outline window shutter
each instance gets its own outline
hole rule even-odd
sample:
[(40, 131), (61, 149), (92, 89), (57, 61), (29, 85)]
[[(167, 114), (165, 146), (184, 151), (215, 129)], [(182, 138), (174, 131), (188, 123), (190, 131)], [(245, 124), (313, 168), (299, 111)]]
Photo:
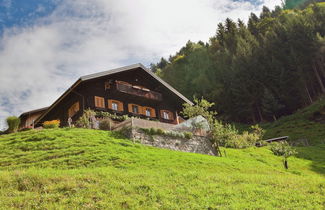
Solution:
[(172, 112), (168, 111), (169, 118), (170, 120), (174, 120), (174, 116)]
[(108, 108), (111, 109), (112, 109), (112, 100), (108, 100)]
[(156, 110), (152, 108), (151, 109), (151, 117), (155, 118), (156, 116)]
[(145, 107), (139, 106), (138, 105), (139, 110), (139, 114), (144, 115), (145, 115)]
[(123, 104), (122, 102), (118, 102), (118, 111), (122, 111), (120, 112), (124, 111)]
[(95, 107), (105, 108), (105, 101), (103, 97), (101, 97), (95, 96)]
[(133, 113), (132, 106), (134, 104), (128, 104), (128, 111), (131, 113)]
[(105, 102), (104, 98), (101, 98), (101, 102), (102, 108), (105, 108)]

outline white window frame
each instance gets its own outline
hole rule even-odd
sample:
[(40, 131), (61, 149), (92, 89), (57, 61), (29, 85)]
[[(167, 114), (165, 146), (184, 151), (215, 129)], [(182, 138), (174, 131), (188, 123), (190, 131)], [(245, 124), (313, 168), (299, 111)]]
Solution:
[(151, 117), (151, 109), (147, 108), (145, 110), (145, 115), (149, 117)]
[[(132, 105), (132, 112), (136, 114), (139, 114), (139, 106), (135, 105)], [(137, 112), (134, 111), (137, 110)], [(135, 109), (135, 107), (136, 107), (136, 108)]]
[(113, 110), (118, 111), (118, 103), (114, 102), (112, 102), (112, 107), (111, 105), (112, 109)]
[(169, 120), (169, 113), (167, 111), (163, 111), (163, 118), (167, 120)]

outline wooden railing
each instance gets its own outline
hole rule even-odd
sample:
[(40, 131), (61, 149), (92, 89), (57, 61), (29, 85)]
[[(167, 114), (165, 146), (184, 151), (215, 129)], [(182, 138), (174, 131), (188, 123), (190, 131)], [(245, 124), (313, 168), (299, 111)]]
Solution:
[(116, 89), (121, 92), (123, 92), (129, 94), (136, 95), (142, 97), (143, 97), (154, 100), (162, 101), (162, 97), (161, 93), (160, 93), (146, 89), (136, 88), (130, 85), (123, 84), (119, 83), (116, 83)]

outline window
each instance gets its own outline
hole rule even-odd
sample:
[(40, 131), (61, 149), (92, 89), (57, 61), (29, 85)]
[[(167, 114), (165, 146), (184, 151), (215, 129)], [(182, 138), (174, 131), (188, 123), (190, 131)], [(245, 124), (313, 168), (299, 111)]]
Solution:
[(108, 100), (108, 105), (109, 109), (110, 109), (121, 112), (124, 110), (123, 105), (124, 104), (120, 101), (116, 100)]
[(95, 96), (95, 107), (101, 108), (105, 108), (105, 102), (103, 97), (101, 97)]
[(138, 114), (139, 112), (139, 107), (136, 105), (132, 105), (132, 112)]
[(142, 107), (142, 112), (141, 114), (146, 116), (149, 117), (155, 118), (156, 116), (155, 109), (154, 109), (151, 107)]
[(147, 108), (145, 110), (145, 115), (149, 117), (151, 117), (151, 109)]
[(169, 118), (169, 113), (165, 111), (163, 111), (163, 118), (168, 120)]
[(106, 81), (104, 84), (105, 90), (110, 89), (110, 82)]
[(112, 102), (112, 109), (117, 111), (118, 109), (118, 104), (116, 102)]
[(128, 104), (128, 111), (131, 113), (137, 114), (141, 114), (142, 110), (142, 107), (136, 104)]
[(160, 115), (163, 119), (168, 120), (174, 120), (174, 116), (172, 112), (167, 110), (161, 110), (160, 113)]
[(68, 117), (73, 117), (80, 109), (80, 107), (79, 102), (75, 102), (68, 110)]

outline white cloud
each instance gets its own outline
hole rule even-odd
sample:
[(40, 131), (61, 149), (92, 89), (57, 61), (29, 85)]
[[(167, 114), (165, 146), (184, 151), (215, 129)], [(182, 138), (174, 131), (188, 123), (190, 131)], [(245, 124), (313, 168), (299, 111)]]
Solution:
[[(115, 1), (97, 0), (89, 1), (83, 0), (77, 1), (65, 0), (49, 16), (36, 20), (32, 26), (21, 28), (6, 28), (0, 42), (0, 120), (9, 115), (18, 115), (23, 111), (50, 105), (61, 93), (76, 80), (79, 76), (129, 64), (141, 62), (147, 65), (152, 62), (157, 62), (162, 56), (166, 57), (180, 49), (189, 40), (196, 41), (200, 40), (205, 41), (214, 34), (218, 23), (228, 17), (235, 20), (240, 19), (246, 20), (251, 12), (259, 13), (261, 6), (255, 6), (249, 2), (225, 0), (166, 0), (162, 1), (142, 0), (133, 1), (123, 0)], [(264, 0), (264, 4), (271, 8), (280, 4), (281, 0)]]

